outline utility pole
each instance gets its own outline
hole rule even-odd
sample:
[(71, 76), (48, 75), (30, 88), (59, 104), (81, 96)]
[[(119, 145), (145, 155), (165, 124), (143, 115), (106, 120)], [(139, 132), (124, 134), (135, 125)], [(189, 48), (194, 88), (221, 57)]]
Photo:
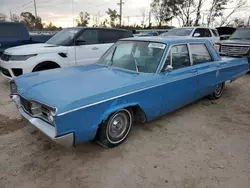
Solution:
[(12, 13), (10, 9), (10, 21), (12, 21)]
[(149, 10), (149, 28), (151, 25), (151, 10)]
[(247, 21), (247, 26), (250, 26), (250, 16), (249, 14), (248, 23)]
[(120, 6), (120, 26), (122, 26), (122, 7), (124, 3), (122, 0), (120, 0), (120, 3), (116, 3)]
[(36, 19), (37, 17), (37, 13), (36, 0), (34, 0), (34, 4), (35, 14)]

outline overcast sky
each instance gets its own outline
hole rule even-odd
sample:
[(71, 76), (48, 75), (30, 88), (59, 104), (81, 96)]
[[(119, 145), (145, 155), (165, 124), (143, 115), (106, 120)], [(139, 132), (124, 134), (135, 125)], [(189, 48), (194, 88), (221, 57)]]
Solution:
[[(73, 9), (72, 6), (72, 0), (36, 0), (38, 16), (42, 17), (43, 21), (47, 22), (52, 21), (55, 25), (64, 27), (73, 26), (73, 13), (76, 18), (80, 11), (86, 12), (84, 11), (91, 13), (91, 20), (93, 16), (99, 14), (102, 20), (106, 17), (106, 12), (108, 8), (115, 9), (119, 12), (119, 7), (117, 4), (120, 0), (73, 0)], [(128, 22), (131, 24), (137, 23), (138, 25), (140, 22), (141, 10), (143, 9), (148, 11), (150, 4), (151, 0), (124, 0), (123, 13), (123, 21), (126, 25)], [(0, 12), (10, 16), (10, 11), (18, 15), (22, 12), (27, 11), (34, 13), (34, 5), (33, 0), (0, 0)], [(241, 17), (247, 18), (249, 13), (250, 7), (248, 10), (240, 13)], [(172, 25), (178, 26), (178, 24), (175, 20)], [(248, 5), (250, 4), (250, 0), (248, 0)]]

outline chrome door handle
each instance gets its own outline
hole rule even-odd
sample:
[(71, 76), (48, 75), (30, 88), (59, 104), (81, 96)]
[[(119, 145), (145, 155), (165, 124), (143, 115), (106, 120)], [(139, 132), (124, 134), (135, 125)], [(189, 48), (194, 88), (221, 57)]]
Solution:
[(98, 50), (100, 48), (96, 47), (93, 47), (92, 50)]
[(193, 68), (192, 73), (194, 73), (198, 72), (195, 68), (194, 70)]

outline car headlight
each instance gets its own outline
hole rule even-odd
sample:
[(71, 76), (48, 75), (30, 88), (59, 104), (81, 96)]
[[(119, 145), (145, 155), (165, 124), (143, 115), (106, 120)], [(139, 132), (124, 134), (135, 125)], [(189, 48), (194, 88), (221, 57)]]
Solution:
[(12, 61), (24, 61), (32, 57), (37, 56), (37, 54), (33, 54), (29, 55), (10, 55), (9, 60)]
[(15, 82), (13, 81), (11, 81), (10, 84), (10, 95), (17, 95), (18, 93), (17, 86)]
[(214, 44), (214, 48), (219, 52), (220, 52), (220, 44)]
[(44, 120), (53, 125), (55, 125), (55, 117), (54, 119), (55, 113), (55, 109), (47, 106), (43, 104), (38, 103), (38, 102), (33, 101), (31, 102), (30, 103), (30, 111), (32, 115), (32, 116), (40, 118)]

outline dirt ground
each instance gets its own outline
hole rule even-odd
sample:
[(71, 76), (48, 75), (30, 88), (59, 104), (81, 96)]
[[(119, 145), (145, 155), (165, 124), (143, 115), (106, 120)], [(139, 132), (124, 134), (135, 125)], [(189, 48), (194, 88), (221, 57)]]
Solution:
[(231, 84), (227, 84), (223, 97), (215, 102), (205, 99), (199, 101), (152, 122), (142, 125), (135, 125), (127, 141), (119, 147), (112, 149), (104, 149), (93, 142), (66, 149), (53, 143), (37, 130), (30, 125), (22, 121), (14, 105), (8, 97), (9, 89), (7, 80), (0, 77), (0, 187), (5, 188), (20, 187), (18, 188), (48, 187), (65, 188), (63, 187), (99, 188), (202, 188), (250, 188), (250, 73), (244, 77)]

